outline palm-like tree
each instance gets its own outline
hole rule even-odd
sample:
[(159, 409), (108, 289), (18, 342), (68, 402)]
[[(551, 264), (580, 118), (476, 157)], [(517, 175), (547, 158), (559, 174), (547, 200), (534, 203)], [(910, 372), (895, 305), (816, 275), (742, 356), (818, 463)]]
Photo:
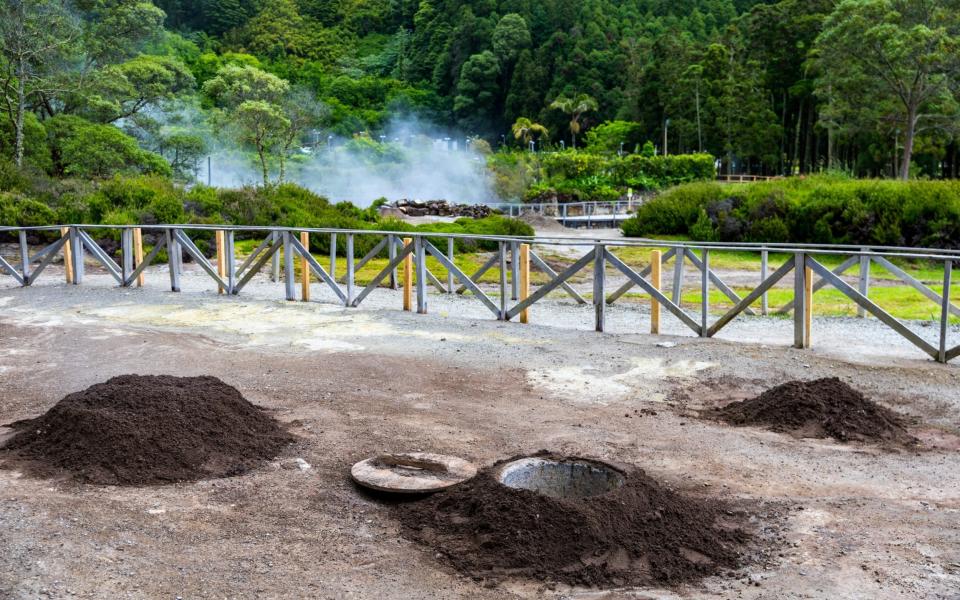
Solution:
[(519, 141), (523, 141), (524, 145), (528, 146), (535, 136), (540, 137), (548, 135), (548, 128), (525, 117), (520, 117), (512, 126), (512, 132), (515, 139)]
[(586, 94), (581, 93), (571, 97), (561, 95), (551, 103), (550, 107), (562, 111), (570, 116), (570, 122), (569, 126), (572, 136), (572, 147), (576, 149), (576, 137), (581, 129), (581, 125), (580, 120), (583, 114), (589, 111), (598, 109), (598, 103), (594, 98)]

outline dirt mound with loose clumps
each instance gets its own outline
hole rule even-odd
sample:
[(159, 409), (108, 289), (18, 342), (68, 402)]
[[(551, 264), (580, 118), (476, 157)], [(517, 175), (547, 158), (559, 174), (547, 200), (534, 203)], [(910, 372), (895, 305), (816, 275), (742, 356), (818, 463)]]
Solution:
[(123, 375), (66, 396), (42, 416), (8, 425), (16, 432), (2, 448), (44, 475), (60, 472), (87, 483), (119, 485), (145, 485), (231, 476), (243, 473), (274, 457), (295, 438), (262, 410), (245, 399), (238, 390), (214, 377), (186, 377)]
[(760, 425), (775, 431), (788, 433), (801, 437), (831, 438), (841, 441), (889, 442), (903, 444), (913, 444), (917, 440), (909, 435), (900, 418), (892, 411), (873, 402), (857, 390), (837, 378), (826, 378), (810, 381), (791, 381), (767, 390), (755, 398), (732, 403), (710, 412), (710, 416), (738, 426)]
[[(510, 576), (592, 587), (632, 585), (671, 585), (738, 568), (742, 550), (750, 538), (733, 511), (721, 501), (690, 496), (662, 485), (638, 469), (623, 469), (624, 485), (600, 495), (583, 498), (554, 498), (531, 491), (507, 487), (497, 480), (498, 464), (481, 471), (474, 479), (420, 502), (395, 506), (403, 535), (429, 547), (461, 572), (478, 580), (497, 581)], [(538, 454), (552, 460), (573, 460)]]

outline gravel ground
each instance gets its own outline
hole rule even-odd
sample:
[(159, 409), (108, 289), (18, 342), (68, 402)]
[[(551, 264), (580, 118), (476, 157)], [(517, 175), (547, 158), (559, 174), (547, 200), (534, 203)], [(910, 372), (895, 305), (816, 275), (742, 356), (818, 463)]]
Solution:
[[(378, 289), (360, 309), (343, 309), (315, 284), (313, 303), (284, 303), (281, 286), (260, 277), (238, 297), (219, 297), (189, 264), (180, 295), (167, 292), (164, 268), (151, 269), (145, 289), (114, 289), (106, 276), (91, 273), (83, 286), (64, 286), (55, 268), (30, 289), (0, 284), (0, 424), (37, 415), (67, 394), (121, 373), (214, 374), (237, 387), (251, 400), (267, 407), (303, 441), (273, 464), (241, 477), (151, 488), (117, 488), (32, 479), (16, 470), (0, 469), (0, 597), (264, 598), (956, 598), (960, 592), (960, 397), (957, 365), (938, 365), (872, 320), (816, 319), (814, 350), (791, 350), (792, 322), (775, 319), (739, 319), (716, 340), (698, 340), (665, 315), (666, 336), (649, 337), (645, 311), (626, 303), (609, 309), (607, 335), (592, 332), (593, 309), (558, 299), (534, 306), (531, 326), (497, 322), (475, 299), (430, 295), (430, 315), (399, 312), (400, 293)], [(639, 465), (666, 482), (700, 493), (723, 496), (756, 515), (757, 546), (750, 550), (751, 563), (740, 571), (677, 589), (597, 591), (515, 580), (495, 587), (460, 576), (426, 550), (402, 539), (383, 502), (360, 493), (347, 479), (350, 464), (378, 452), (419, 450), (461, 455), (481, 464), (543, 448)], [(908, 451), (794, 438), (751, 428), (735, 428), (695, 418), (698, 410), (749, 396), (783, 381), (836, 375), (913, 421), (923, 447)], [(297, 458), (306, 459), (312, 469), (286, 468)]]

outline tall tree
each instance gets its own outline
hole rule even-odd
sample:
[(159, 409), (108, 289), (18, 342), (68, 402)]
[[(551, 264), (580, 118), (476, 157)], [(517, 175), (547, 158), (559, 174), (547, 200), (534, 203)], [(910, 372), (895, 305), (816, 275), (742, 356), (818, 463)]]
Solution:
[(567, 114), (570, 118), (569, 127), (572, 137), (572, 148), (576, 149), (576, 141), (577, 135), (581, 130), (581, 119), (586, 112), (598, 110), (598, 103), (594, 98), (586, 94), (581, 93), (571, 97), (561, 96), (557, 97), (550, 105), (551, 107)]
[(24, 153), (24, 130), (25, 114), (32, 98), (61, 92), (72, 88), (74, 84), (64, 79), (74, 56), (80, 52), (79, 44), (83, 30), (69, 3), (64, 0), (6, 0), (0, 7), (0, 50), (2, 54), (4, 71), (0, 85), (3, 91), (7, 114), (13, 126), (15, 136), (14, 161), (18, 167), (22, 166)]
[(818, 85), (820, 95), (834, 103), (844, 103), (848, 108), (861, 107), (869, 111), (882, 104), (894, 109), (888, 116), (902, 129), (903, 149), (899, 175), (903, 180), (909, 177), (911, 160), (918, 131), (930, 124), (955, 124), (957, 108), (956, 94), (960, 81), (960, 3), (956, 0), (843, 0), (828, 18), (824, 30), (817, 39), (817, 57), (822, 73)]

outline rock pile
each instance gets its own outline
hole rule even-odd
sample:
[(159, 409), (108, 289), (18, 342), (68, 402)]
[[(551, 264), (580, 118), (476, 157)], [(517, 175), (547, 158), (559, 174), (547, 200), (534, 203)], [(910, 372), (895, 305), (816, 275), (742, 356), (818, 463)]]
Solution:
[(385, 216), (405, 216), (414, 217), (431, 216), (483, 218), (499, 212), (486, 205), (472, 205), (451, 203), (445, 200), (435, 200), (425, 201), (404, 199), (382, 207), (380, 212)]

